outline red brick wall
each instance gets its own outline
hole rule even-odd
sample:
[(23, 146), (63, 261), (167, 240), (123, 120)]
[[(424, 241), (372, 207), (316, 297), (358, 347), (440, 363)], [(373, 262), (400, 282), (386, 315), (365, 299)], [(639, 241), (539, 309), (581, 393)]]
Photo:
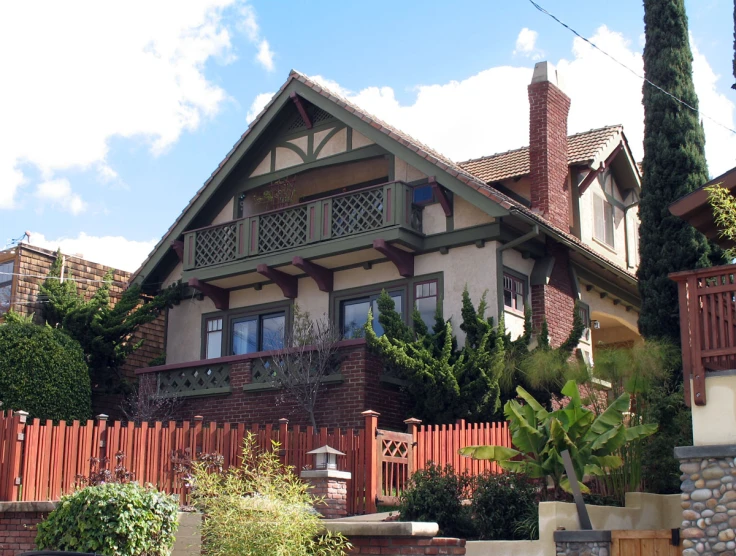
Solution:
[(571, 101), (559, 88), (548, 81), (531, 83), (528, 88), (530, 107), (530, 157), (531, 199), (532, 209), (538, 211), (557, 227), (566, 232), (570, 230), (570, 190), (568, 186), (567, 121)]
[(0, 512), (0, 556), (15, 556), (23, 552), (35, 549), (36, 526), (45, 519), (48, 514), (40, 512)]
[[(364, 427), (364, 418), (360, 413), (371, 408), (381, 413), (380, 422), (382, 427), (405, 430), (403, 421), (411, 416), (408, 395), (394, 386), (381, 383), (382, 366), (377, 357), (368, 353), (364, 343), (344, 349), (346, 356), (341, 365), (342, 383), (325, 385), (320, 391), (315, 418), (318, 426), (341, 427)], [(281, 418), (288, 418), (291, 425), (311, 425), (307, 413), (282, 390), (252, 391), (243, 391), (242, 386), (251, 382), (251, 361), (246, 359), (230, 365), (230, 382), (232, 390), (231, 394), (183, 399), (176, 413), (176, 419), (190, 419), (197, 414), (203, 416), (205, 421), (260, 423), (275, 423)], [(155, 380), (155, 373), (139, 375), (145, 380)]]
[(466, 541), (461, 539), (437, 537), (433, 538), (421, 537), (354, 537), (349, 539), (353, 547), (351, 554), (403, 555), (407, 554), (418, 555), (466, 555)]
[(566, 340), (572, 328), (575, 303), (575, 298), (569, 262), (569, 252), (565, 247), (549, 241), (547, 247), (549, 255), (555, 258), (554, 266), (548, 284), (544, 285), (535, 285), (531, 286), (532, 302), (533, 324), (536, 331), (540, 329), (544, 318), (546, 317), (550, 333), (550, 341), (555, 348)]

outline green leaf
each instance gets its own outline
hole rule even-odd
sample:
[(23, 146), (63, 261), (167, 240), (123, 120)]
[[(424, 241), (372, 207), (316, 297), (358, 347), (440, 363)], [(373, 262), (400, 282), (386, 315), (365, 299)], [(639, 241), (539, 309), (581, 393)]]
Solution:
[(513, 400), (506, 403), (506, 409), (510, 418), (512, 426), (515, 430), (512, 435), (514, 445), (520, 450), (524, 452), (538, 453), (544, 445), (545, 439), (542, 433), (530, 424), (520, 410), (521, 406)]
[(479, 460), (489, 460), (499, 462), (509, 460), (519, 455), (522, 453), (514, 449), (502, 446), (490, 445), (480, 445), (476, 446), (469, 446), (459, 449), (458, 453), (463, 456)]
[(516, 390), (518, 395), (527, 402), (528, 405), (535, 411), (537, 419), (542, 422), (548, 415), (548, 411), (528, 392), (521, 386), (518, 386)]
[(623, 412), (628, 411), (630, 407), (630, 394), (624, 393), (612, 403), (608, 407), (605, 411), (596, 418), (590, 429), (589, 434), (603, 434), (611, 428), (621, 423), (622, 421)]
[[(560, 481), (560, 485), (563, 490), (569, 493), (573, 493), (570, 485), (570, 481), (568, 477), (564, 476)], [(580, 488), (581, 492), (586, 494), (590, 493), (590, 489), (582, 482), (578, 481), (578, 484)]]

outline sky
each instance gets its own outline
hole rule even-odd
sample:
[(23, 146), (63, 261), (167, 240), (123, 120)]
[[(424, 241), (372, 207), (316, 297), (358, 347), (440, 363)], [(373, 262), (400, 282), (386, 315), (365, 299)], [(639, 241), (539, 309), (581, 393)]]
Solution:
[[(621, 123), (637, 160), (642, 158), (643, 123), (640, 78), (585, 43), (525, 0), (390, 1), (338, 1), (150, 0), (0, 2), (0, 250), (28, 232), (31, 243), (134, 272), (293, 68), (324, 82), (365, 109), (457, 161), (528, 145), (528, 87), (535, 62), (547, 60), (559, 68), (572, 101), (568, 127), (570, 133)], [(706, 153), (712, 177), (736, 165), (735, 114), (736, 92), (732, 88), (733, 3), (728, 0), (686, 0), (694, 59), (693, 74), (706, 134)], [(643, 8), (640, 1), (537, 0), (539, 4), (640, 76), (643, 72)]]

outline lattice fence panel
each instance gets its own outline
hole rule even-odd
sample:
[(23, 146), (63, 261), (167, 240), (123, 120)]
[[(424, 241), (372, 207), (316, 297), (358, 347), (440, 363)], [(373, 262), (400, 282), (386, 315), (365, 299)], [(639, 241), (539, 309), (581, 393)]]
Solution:
[[(251, 379), (252, 383), (265, 384), (271, 383), (275, 386), (278, 386), (277, 376), (278, 377), (275, 366), (279, 363), (270, 357), (265, 359), (252, 360)], [(327, 369), (322, 378), (324, 378), (339, 374), (340, 370), (339, 366), (334, 366)]]
[(383, 226), (383, 189), (374, 189), (333, 199), (332, 204), (332, 236), (337, 237), (355, 234), (361, 232), (379, 228)]
[(237, 224), (230, 224), (226, 225), (207, 229), (196, 233), (195, 267), (202, 267), (214, 265), (235, 260), (236, 256), (236, 240)]
[(302, 206), (282, 211), (264, 215), (259, 218), (258, 245), (259, 253), (266, 253), (302, 245), (307, 242), (307, 206)]
[(228, 388), (230, 384), (230, 378), (229, 365), (225, 364), (205, 366), (159, 372), (159, 395), (175, 396), (179, 394), (204, 392), (208, 390)]

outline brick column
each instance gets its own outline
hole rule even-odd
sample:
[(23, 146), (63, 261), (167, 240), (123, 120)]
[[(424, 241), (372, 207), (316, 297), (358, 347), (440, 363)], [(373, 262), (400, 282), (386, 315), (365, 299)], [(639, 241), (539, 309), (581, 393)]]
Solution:
[(720, 554), (733, 554), (736, 550), (736, 451), (736, 445), (706, 445), (675, 448), (675, 456), (680, 460), (683, 519), (682, 526), (683, 548), (683, 556), (692, 556)]
[(350, 472), (327, 469), (329, 470), (303, 470), (300, 475), (311, 487), (310, 492), (315, 499), (322, 499), (319, 501), (315, 500), (314, 508), (324, 517), (330, 519), (345, 517), (347, 516), (347, 481), (351, 479), (352, 474)]
[(576, 556), (580, 555), (593, 556), (609, 556), (611, 551), (611, 531), (589, 530), (567, 531), (563, 530), (554, 532), (554, 538), (556, 546), (556, 552), (557, 556)]

